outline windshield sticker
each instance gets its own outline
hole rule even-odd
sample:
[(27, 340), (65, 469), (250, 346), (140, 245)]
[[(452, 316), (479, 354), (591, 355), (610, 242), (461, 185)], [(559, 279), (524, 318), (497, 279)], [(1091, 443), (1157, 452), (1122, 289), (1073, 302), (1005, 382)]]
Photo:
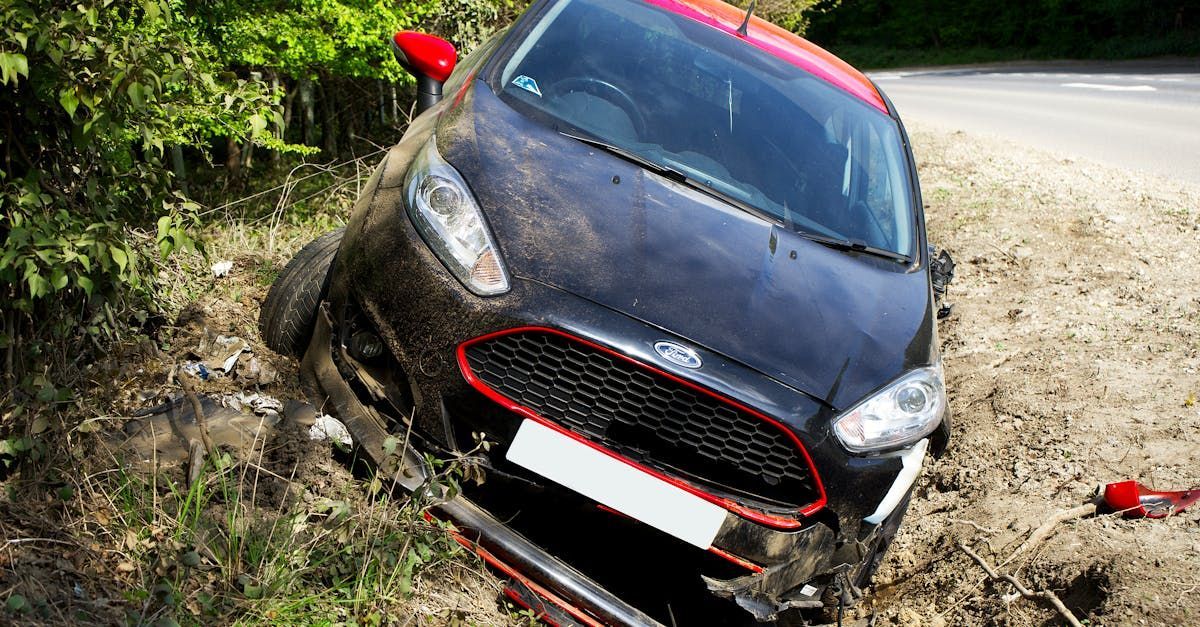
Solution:
[(512, 84), (536, 95), (542, 98), (542, 94), (535, 80), (525, 75), (520, 75), (512, 80)]

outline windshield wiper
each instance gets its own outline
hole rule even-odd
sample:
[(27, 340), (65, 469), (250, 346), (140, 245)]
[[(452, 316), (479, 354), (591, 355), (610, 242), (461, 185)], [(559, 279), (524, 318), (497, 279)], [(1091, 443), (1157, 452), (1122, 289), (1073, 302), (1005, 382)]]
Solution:
[(835, 249), (863, 253), (906, 263), (912, 260), (908, 257), (895, 252), (866, 245), (863, 241), (832, 237), (794, 228), (790, 220), (783, 220), (778, 216), (754, 206), (670, 167), (650, 160), (642, 156), (594, 137), (558, 131), (562, 135), (602, 150), (708, 195), (733, 207), (772, 223), (784, 222), (792, 231), (807, 239)]
[(672, 179), (681, 181), (686, 179), (686, 175), (674, 169), (652, 161), (633, 152), (597, 138), (584, 135), (580, 135), (564, 131), (558, 131), (561, 135), (574, 139), (590, 146), (596, 147), (625, 160)]
[(668, 166), (650, 160), (642, 156), (599, 139), (571, 133), (559, 130), (560, 134), (591, 146), (599, 148), (676, 182), (681, 183), (734, 207), (768, 221), (777, 222), (778, 217), (745, 202), (697, 179), (690, 177), (682, 172)]
[(858, 252), (906, 263), (911, 261), (910, 257), (885, 249), (870, 246), (861, 240), (845, 239), (822, 235), (802, 230), (796, 230), (797, 235), (834, 249), (847, 251)]

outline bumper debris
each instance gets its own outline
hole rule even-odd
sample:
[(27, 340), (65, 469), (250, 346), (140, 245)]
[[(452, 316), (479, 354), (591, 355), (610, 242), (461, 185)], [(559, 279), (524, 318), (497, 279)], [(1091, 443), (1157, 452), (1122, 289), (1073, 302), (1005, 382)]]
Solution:
[(1126, 517), (1135, 518), (1143, 517), (1154, 518), (1163, 518), (1179, 513), (1184, 509), (1200, 500), (1200, 489), (1177, 491), (1154, 491), (1133, 480), (1109, 483), (1104, 490), (1104, 503), (1115, 512), (1123, 513)]

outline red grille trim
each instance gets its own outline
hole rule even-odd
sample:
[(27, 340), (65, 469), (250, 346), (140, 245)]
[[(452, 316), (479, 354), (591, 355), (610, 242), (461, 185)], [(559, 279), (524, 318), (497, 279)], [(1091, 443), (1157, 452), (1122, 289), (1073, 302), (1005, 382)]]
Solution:
[(507, 409), (539, 423), (620, 461), (658, 478), (712, 503), (716, 504), (741, 517), (773, 528), (789, 530), (801, 527), (804, 522), (799, 518), (770, 514), (739, 504), (731, 499), (710, 493), (692, 484), (636, 462), (567, 429), (497, 391), (481, 380), (473, 373), (469, 364), (466, 351), (472, 345), (507, 335), (532, 332), (553, 334), (581, 344), (719, 401), (762, 420), (783, 432), (796, 446), (810, 470), (818, 495), (815, 501), (797, 510), (799, 517), (808, 517), (823, 509), (827, 502), (824, 486), (807, 450), (796, 434), (780, 422), (739, 402), (644, 362), (637, 360), (604, 346), (558, 329), (536, 326), (525, 326), (507, 329), (477, 337), (461, 343), (456, 350), (457, 359), (461, 373), (470, 385), (484, 395)]

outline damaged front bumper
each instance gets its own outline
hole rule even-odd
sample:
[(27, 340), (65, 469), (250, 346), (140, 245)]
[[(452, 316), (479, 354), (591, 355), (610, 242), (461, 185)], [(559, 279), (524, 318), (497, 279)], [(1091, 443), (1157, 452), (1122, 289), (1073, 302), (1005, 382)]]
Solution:
[[(904, 511), (876, 511), (884, 524), (865, 526), (862, 539), (849, 544), (839, 540), (831, 526), (818, 522), (796, 531), (777, 531), (742, 519), (731, 513), (714, 542), (713, 552), (744, 567), (748, 574), (728, 579), (703, 578), (709, 590), (720, 597), (733, 600), (759, 620), (769, 620), (786, 609), (822, 607), (826, 588), (832, 586), (840, 593), (857, 596), (853, 575), (871, 546)], [(511, 579), (506, 593), (516, 601), (557, 618), (556, 623), (631, 625), (660, 625), (659, 621), (613, 594), (603, 586), (528, 539), (464, 496), (437, 504), (436, 514), (453, 522), (460, 531), (455, 538)], [(400, 455), (386, 453), (388, 418), (362, 400), (334, 360), (347, 364), (354, 360), (333, 337), (333, 318), (324, 305), (301, 369), (307, 381), (318, 389), (325, 408), (336, 412), (353, 432), (357, 446), (408, 491), (417, 492), (426, 488), (429, 472), (417, 451), (411, 449)], [(888, 492), (903, 494), (905, 505), (914, 475), (901, 474)], [(716, 546), (730, 546), (774, 564), (765, 567)], [(924, 452), (924, 442), (907, 455), (907, 467), (918, 467)], [(859, 555), (850, 562), (834, 564), (838, 555)], [(888, 498), (880, 506), (889, 507)]]
[[(437, 510), (462, 530), (461, 540), (487, 561), (583, 624), (660, 625), (657, 621), (624, 602), (576, 570), (532, 543), (465, 498), (459, 497), (439, 504)], [(356, 443), (371, 460), (381, 465), (381, 470), (410, 492), (418, 492), (426, 487), (430, 473), (416, 451), (409, 449), (396, 456), (385, 453), (385, 442), (389, 436), (383, 416), (373, 408), (362, 403), (335, 363), (335, 355), (348, 360), (343, 348), (333, 345), (332, 320), (327, 307), (323, 306), (310, 345), (302, 364), (302, 372), (308, 383), (317, 385), (324, 402), (320, 406), (335, 410), (354, 435)]]
[[(736, 567), (703, 574), (703, 584), (716, 596), (734, 601), (758, 620), (770, 620), (782, 611), (857, 601), (863, 574), (879, 548), (895, 531), (925, 452), (925, 441), (906, 452), (875, 458), (853, 458), (841, 453), (830, 437), (809, 446), (829, 485), (856, 487), (831, 493), (824, 507), (808, 516), (778, 518), (795, 524), (769, 525), (729, 510), (707, 552)], [(413, 415), (395, 410), (403, 401), (439, 408), (434, 417), (415, 412), (414, 424), (440, 426), (445, 442), (417, 437), (424, 451), (463, 452), (454, 439), (474, 425), (457, 423), (455, 416), (485, 401), (467, 386), (437, 384), (443, 377), (407, 377), (404, 382), (413, 386), (407, 393), (397, 393), (398, 381), (381, 382), (383, 376), (357, 362), (336, 333), (337, 318), (325, 302), (301, 369), (316, 391), (350, 428), (359, 447), (388, 474), (394, 474), (407, 490), (420, 490), (428, 477), (417, 450), (408, 450), (400, 460), (385, 454), (387, 437), (405, 432), (398, 416)], [(439, 505), (436, 510), (462, 530), (461, 541), (510, 578), (509, 595), (525, 605), (534, 600), (579, 624), (659, 625), (659, 621), (557, 556), (501, 519), (466, 495)], [(480, 461), (495, 482), (506, 476), (519, 485), (540, 484), (534, 489), (518, 490), (522, 502), (537, 499), (557, 503), (580, 498), (500, 460)]]

